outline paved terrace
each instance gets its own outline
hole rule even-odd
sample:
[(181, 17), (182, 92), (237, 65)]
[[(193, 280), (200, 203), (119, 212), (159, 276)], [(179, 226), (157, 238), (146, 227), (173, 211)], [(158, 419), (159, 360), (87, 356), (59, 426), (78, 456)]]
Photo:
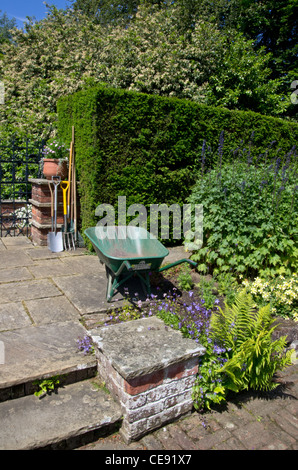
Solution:
[[(88, 254), (85, 249), (54, 254), (49, 251), (47, 247), (34, 247), (26, 237), (0, 239), (0, 342), (5, 345), (5, 363), (0, 366), (0, 388), (20, 384), (26, 374), (31, 381), (50, 369), (52, 375), (62, 372), (67, 373), (78, 361), (76, 342), (84, 333), (106, 319), (108, 304), (105, 299), (106, 278), (104, 269), (96, 256)], [(261, 396), (248, 393), (240, 394), (236, 399), (229, 402), (226, 409), (202, 415), (195, 413), (166, 426), (144, 437), (139, 441), (126, 445), (118, 433), (82, 447), (82, 443), (78, 445), (81, 449), (108, 450), (182, 450), (220, 449), (235, 450), (250, 449), (297, 450), (298, 444), (298, 364), (292, 366), (282, 373), (284, 384), (283, 388), (274, 393)], [(92, 356), (87, 356), (80, 362), (80, 369), (94, 366)], [(178, 249), (173, 249), (166, 262), (183, 257)], [(120, 292), (115, 298), (115, 305), (122, 302), (123, 296)], [(112, 403), (105, 400), (106, 406), (111, 408), (115, 415)], [(8, 416), (0, 416), (1, 421), (5, 418), (9, 424)], [(141, 286), (134, 286), (138, 292)]]

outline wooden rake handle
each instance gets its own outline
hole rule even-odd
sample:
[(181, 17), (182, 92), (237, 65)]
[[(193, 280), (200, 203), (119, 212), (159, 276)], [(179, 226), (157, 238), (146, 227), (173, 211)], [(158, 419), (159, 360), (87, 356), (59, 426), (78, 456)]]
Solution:
[(52, 230), (52, 232), (54, 228), (53, 227), (53, 218), (54, 216), (53, 209), (54, 211), (53, 206), (53, 190), (51, 184), (50, 180), (49, 182), (48, 180), (48, 185), (50, 190), (51, 198), (51, 216)]

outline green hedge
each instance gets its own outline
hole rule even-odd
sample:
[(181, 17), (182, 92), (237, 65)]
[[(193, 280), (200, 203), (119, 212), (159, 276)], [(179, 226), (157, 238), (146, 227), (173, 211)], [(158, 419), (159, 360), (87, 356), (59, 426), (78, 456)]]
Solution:
[[(226, 109), (199, 105), (191, 101), (160, 97), (99, 86), (83, 90), (60, 99), (58, 103), (58, 135), (68, 144), (71, 139), (71, 128), (75, 127), (76, 162), (78, 173), (77, 177), (80, 181), (79, 190), (81, 201), (81, 220), (82, 230), (89, 226), (96, 224), (95, 209), (100, 203), (109, 203), (117, 207), (118, 196), (127, 196), (127, 206), (135, 202), (146, 205), (166, 203), (169, 207), (172, 203), (184, 204), (195, 181), (200, 162), (203, 140), (212, 147), (216, 156), (220, 133), (224, 130), (225, 142), (223, 152), (223, 160), (233, 159), (233, 152), (239, 145), (242, 140), (246, 146), (254, 130), (254, 155), (260, 155), (272, 141), (276, 141), (282, 152), (288, 152), (295, 143), (298, 135), (298, 124), (249, 112), (230, 111)], [(212, 157), (209, 152), (209, 165)]]

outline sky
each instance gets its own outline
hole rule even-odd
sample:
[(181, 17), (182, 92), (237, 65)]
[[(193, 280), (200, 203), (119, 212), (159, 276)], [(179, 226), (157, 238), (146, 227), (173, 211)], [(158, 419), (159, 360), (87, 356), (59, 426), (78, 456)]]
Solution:
[[(35, 16), (36, 20), (40, 20), (46, 17), (47, 9), (44, 3), (44, 0), (0, 0), (0, 6), (1, 14), (6, 13), (9, 19), (16, 18), (17, 27), (22, 28), (25, 20), (26, 22), (26, 16)], [(55, 5), (59, 9), (64, 9), (72, 4), (66, 0), (47, 0), (48, 5)]]

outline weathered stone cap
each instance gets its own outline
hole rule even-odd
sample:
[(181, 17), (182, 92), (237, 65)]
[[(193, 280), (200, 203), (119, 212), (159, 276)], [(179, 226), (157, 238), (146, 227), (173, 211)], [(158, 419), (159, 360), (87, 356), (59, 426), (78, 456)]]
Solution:
[(154, 316), (152, 317), (130, 321), (119, 324), (114, 324), (94, 330), (90, 332), (94, 343), (98, 348), (106, 357), (121, 376), (126, 380), (145, 375), (165, 368), (171, 365), (179, 363), (193, 357), (198, 357), (204, 355), (205, 348), (191, 339), (183, 338), (181, 332), (166, 326), (163, 321)]

